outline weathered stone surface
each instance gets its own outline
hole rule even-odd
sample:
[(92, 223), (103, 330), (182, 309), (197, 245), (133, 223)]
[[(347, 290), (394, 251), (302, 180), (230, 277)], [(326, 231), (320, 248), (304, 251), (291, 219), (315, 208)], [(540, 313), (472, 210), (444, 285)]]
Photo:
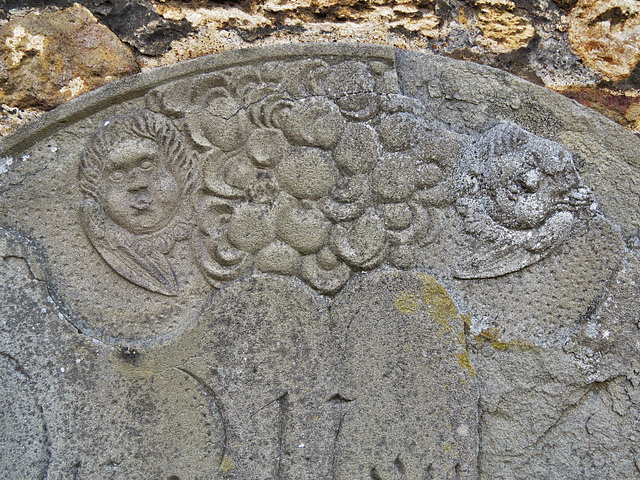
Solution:
[(112, 81), (139, 71), (135, 58), (128, 48), (122, 44), (114, 34), (98, 23), (88, 10), (77, 5), (61, 11), (45, 11), (41, 13), (31, 13), (23, 17), (14, 18), (0, 28), (0, 102), (19, 108), (33, 107), (49, 109)]
[(49, 461), (48, 438), (41, 407), (36, 401), (29, 385), (30, 378), (11, 356), (4, 354), (0, 358), (1, 365), (0, 408), (2, 412), (2, 422), (0, 426), (0, 433), (3, 440), (0, 447), (3, 461), (0, 465), (0, 471), (4, 478), (10, 479), (29, 478), (42, 478), (46, 472)]
[(232, 52), (146, 74), (75, 100), (3, 140), (0, 168), (0, 356), (2, 431), (10, 441), (2, 443), (1, 472), (21, 471), (46, 478), (423, 479), (639, 479), (637, 424), (640, 419), (638, 364), (640, 293), (639, 138), (566, 98), (496, 70), (466, 62), (382, 48), (324, 44)]

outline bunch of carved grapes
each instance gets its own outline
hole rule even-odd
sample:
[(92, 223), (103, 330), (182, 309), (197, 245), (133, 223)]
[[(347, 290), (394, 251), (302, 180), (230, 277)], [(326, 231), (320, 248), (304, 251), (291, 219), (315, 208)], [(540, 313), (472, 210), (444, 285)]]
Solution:
[(215, 283), (236, 278), (251, 270), (297, 276), (321, 293), (333, 293), (341, 289), (354, 271), (369, 270), (386, 263), (405, 269), (413, 265), (415, 248), (430, 241), (436, 229), (436, 208), (451, 204), (451, 167), (456, 163), (459, 146), (454, 137), (426, 116), (416, 101), (394, 93), (381, 93), (377, 90), (384, 76), (375, 74), (369, 66), (352, 60), (332, 66), (317, 60), (298, 76), (306, 92), (290, 93), (282, 83), (266, 82), (256, 69), (231, 78), (221, 75), (209, 77), (206, 92), (195, 100), (196, 105), (184, 117), (191, 139), (206, 149), (203, 173), (204, 188), (196, 205), (198, 231), (195, 242), (205, 273)]

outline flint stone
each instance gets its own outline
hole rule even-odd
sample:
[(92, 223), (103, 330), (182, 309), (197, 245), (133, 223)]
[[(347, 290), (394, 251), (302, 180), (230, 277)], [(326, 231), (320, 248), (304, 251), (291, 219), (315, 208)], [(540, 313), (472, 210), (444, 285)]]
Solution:
[(280, 479), (640, 479), (637, 427), (640, 418), (638, 366), (640, 293), (639, 138), (566, 98), (496, 70), (440, 57), (366, 46), (309, 44), (230, 52), (141, 74), (69, 102), (1, 141), (0, 175), (0, 334), (1, 416), (0, 469), (4, 478)]

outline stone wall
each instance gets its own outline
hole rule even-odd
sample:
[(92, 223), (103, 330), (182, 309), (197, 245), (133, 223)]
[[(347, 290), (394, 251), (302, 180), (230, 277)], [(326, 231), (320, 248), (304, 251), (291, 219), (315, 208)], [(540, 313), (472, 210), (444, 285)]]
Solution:
[(279, 43), (312, 42), (348, 42), (381, 44), (475, 61), (505, 70), (535, 83), (546, 86), (595, 109), (635, 132), (640, 132), (640, 42), (640, 3), (630, 0), (245, 0), (227, 2), (164, 0), (82, 0), (79, 4), (66, 0), (31, 2), (32, 8), (18, 8), (18, 2), (9, 0), (1, 6), (0, 47), (0, 133), (6, 134), (20, 124), (74, 97), (112, 81), (143, 70), (226, 50)]

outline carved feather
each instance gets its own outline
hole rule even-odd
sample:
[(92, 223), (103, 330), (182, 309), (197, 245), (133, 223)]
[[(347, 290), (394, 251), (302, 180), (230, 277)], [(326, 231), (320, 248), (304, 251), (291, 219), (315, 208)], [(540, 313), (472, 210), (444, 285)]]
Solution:
[(548, 251), (540, 253), (533, 253), (526, 250), (520, 245), (515, 244), (506, 244), (499, 247), (495, 245), (490, 245), (481, 249), (473, 254), (465, 265), (455, 272), (454, 277), (461, 279), (473, 279), (492, 278), (512, 273), (531, 265), (539, 261), (547, 255)]
[(85, 205), (83, 209), (85, 230), (95, 248), (109, 266), (117, 273), (133, 283), (150, 291), (168, 296), (176, 296), (179, 291), (179, 285), (175, 273), (165, 255), (152, 249), (144, 253), (137, 252), (132, 247), (125, 245), (124, 239), (110, 234), (109, 229), (105, 227), (105, 220), (100, 214), (97, 206)]
[(99, 252), (108, 264), (119, 274), (128, 280), (148, 290), (168, 296), (174, 296), (178, 294), (179, 288), (175, 273), (167, 259), (163, 254), (153, 251), (145, 255), (136, 254), (131, 248), (123, 246), (115, 249), (106, 249)]

